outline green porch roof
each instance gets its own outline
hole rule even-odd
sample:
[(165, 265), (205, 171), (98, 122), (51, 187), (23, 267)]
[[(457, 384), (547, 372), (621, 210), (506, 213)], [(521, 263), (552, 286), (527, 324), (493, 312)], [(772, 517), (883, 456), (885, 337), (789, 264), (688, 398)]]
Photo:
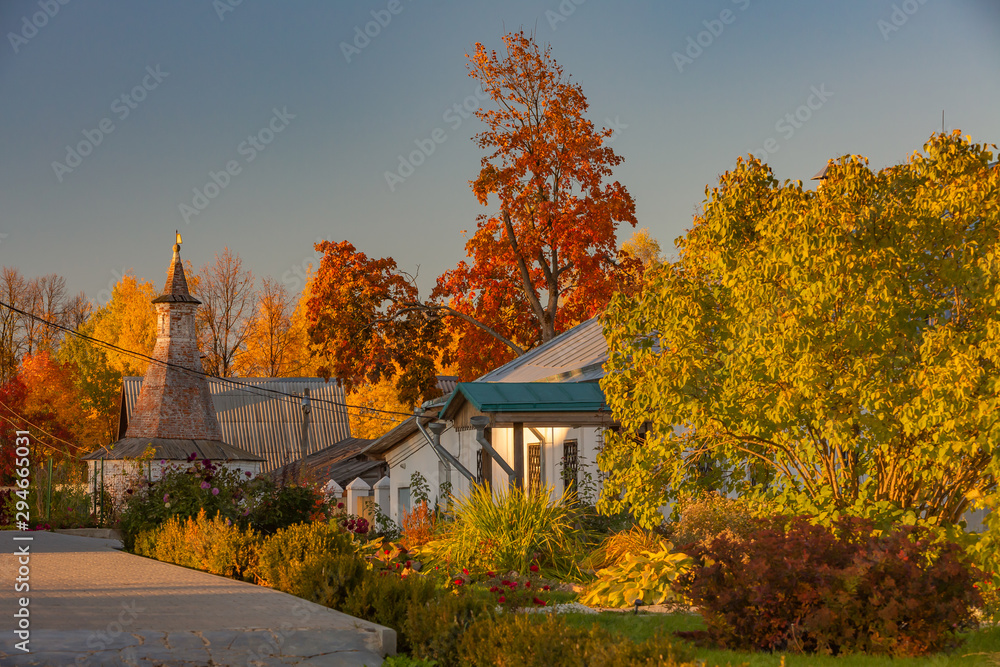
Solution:
[(482, 413), (511, 412), (595, 412), (608, 409), (603, 393), (597, 383), (565, 383), (531, 382), (508, 383), (500, 382), (468, 382), (457, 384), (455, 391), (440, 412), (442, 416), (450, 415), (450, 408), (461, 402), (459, 396), (470, 402)]

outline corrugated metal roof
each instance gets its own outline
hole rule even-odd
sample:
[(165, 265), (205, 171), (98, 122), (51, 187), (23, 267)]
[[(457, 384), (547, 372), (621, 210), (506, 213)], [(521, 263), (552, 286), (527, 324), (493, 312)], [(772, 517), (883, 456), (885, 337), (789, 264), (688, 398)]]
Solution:
[[(209, 377), (208, 383), (214, 406), (225, 442), (263, 458), (262, 471), (267, 471), (298, 458), (302, 417), (300, 403), (296, 398), (275, 394), (268, 390), (300, 395), (306, 387), (310, 390), (311, 406), (308, 453), (313, 453), (349, 438), (350, 430), (343, 389), (334, 381), (326, 382), (321, 378), (227, 378), (226, 383)], [(123, 380), (122, 427), (126, 426), (139, 394), (143, 378), (126, 376)], [(335, 405), (321, 401), (333, 401)]]
[(439, 414), (446, 419), (451, 418), (453, 409), (459, 405), (462, 397), (484, 413), (507, 412), (594, 412), (608, 409), (601, 388), (596, 383), (539, 383), (535, 382), (505, 383), (473, 383), (459, 383), (451, 398)]
[(607, 359), (607, 344), (599, 321), (596, 317), (582, 323), (534, 349), (477, 379), (479, 383), (500, 382), (593, 382), (603, 377), (603, 365)]

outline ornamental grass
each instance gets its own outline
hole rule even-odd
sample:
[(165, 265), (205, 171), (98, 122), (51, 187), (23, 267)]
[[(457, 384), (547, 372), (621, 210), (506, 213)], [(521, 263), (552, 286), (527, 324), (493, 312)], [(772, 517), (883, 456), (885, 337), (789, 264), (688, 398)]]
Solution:
[(524, 574), (534, 564), (561, 578), (578, 579), (583, 576), (577, 563), (584, 552), (584, 542), (574, 528), (571, 496), (564, 494), (553, 502), (550, 488), (525, 490), (517, 488), (503, 489), (495, 493), (487, 486), (475, 486), (469, 494), (456, 500), (454, 520), (442, 526), (437, 537), (419, 549), (422, 557), (448, 567), (464, 567), (503, 572), (517, 571)]

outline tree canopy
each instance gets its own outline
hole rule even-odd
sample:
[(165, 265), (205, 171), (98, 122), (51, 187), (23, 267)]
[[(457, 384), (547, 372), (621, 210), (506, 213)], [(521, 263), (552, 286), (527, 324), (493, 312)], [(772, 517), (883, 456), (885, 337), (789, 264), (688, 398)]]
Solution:
[(707, 192), (703, 210), (686, 236), (677, 240), (679, 259), (653, 268), (648, 285), (638, 299), (616, 297), (603, 319), (610, 355), (602, 385), (621, 431), (609, 434), (599, 464), (608, 475), (602, 504), (610, 510), (630, 505), (647, 525), (659, 521), (656, 508), (699, 485), (770, 496), (789, 509), (824, 516), (839, 512), (945, 524), (957, 521), (972, 502), (994, 503), (997, 491), (1000, 379), (1000, 173), (989, 150), (957, 135), (935, 135), (905, 163), (872, 172), (863, 157), (847, 156), (832, 164), (820, 189), (805, 191), (799, 181), (779, 183), (758, 159), (741, 160)]
[(624, 161), (604, 143), (613, 130), (596, 128), (585, 116), (589, 105), (580, 86), (570, 81), (547, 48), (541, 49), (532, 37), (522, 32), (504, 35), (502, 56), (478, 43), (469, 60), (469, 75), (480, 82), (493, 107), (474, 112), (486, 128), (474, 138), (485, 152), (479, 173), (470, 183), (478, 202), (492, 211), (477, 218), (477, 227), (466, 244), (468, 259), (440, 276), (429, 299), (420, 299), (412, 278), (399, 270), (391, 257), (372, 259), (349, 243), (318, 243), (315, 248), (324, 253), (309, 304), (310, 335), (315, 348), (330, 362), (326, 370), (353, 387), (362, 381), (377, 382), (400, 371), (399, 397), (405, 404), (437, 392), (434, 377), (438, 364), (454, 365), (461, 379), (471, 380), (600, 312), (615, 291), (641, 274), (641, 260), (617, 250), (617, 228), (623, 223), (635, 226), (634, 204), (625, 186), (611, 180), (612, 168)]

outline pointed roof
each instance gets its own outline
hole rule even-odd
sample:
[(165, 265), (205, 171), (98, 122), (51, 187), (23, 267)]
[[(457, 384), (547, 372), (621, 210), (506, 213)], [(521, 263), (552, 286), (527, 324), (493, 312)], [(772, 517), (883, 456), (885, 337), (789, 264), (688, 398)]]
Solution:
[(94, 452), (92, 459), (102, 458), (119, 459), (140, 455), (149, 444), (155, 449), (157, 458), (171, 459), (186, 458), (192, 451), (208, 459), (220, 458), (247, 461), (263, 461), (260, 457), (224, 442), (222, 433), (201, 364), (196, 335), (195, 315), (199, 302), (189, 294), (179, 254), (180, 238), (178, 234), (164, 292), (154, 300), (158, 317), (157, 338), (152, 354), (153, 362), (148, 367), (126, 431), (109, 451)]
[(202, 303), (190, 295), (183, 266), (180, 257), (180, 237), (178, 233), (178, 242), (173, 245), (173, 259), (168, 271), (167, 279), (163, 291), (159, 297), (153, 299), (153, 303), (176, 302), (198, 304)]

